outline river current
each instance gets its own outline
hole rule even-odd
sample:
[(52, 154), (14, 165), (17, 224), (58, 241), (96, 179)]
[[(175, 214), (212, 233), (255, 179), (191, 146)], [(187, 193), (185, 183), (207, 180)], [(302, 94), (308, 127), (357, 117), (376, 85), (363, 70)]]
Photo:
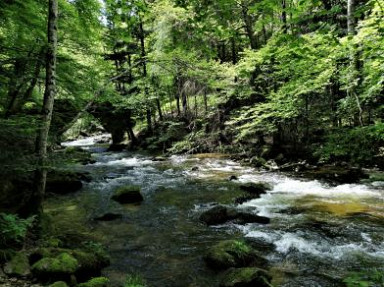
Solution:
[[(95, 137), (65, 144), (69, 146), (80, 146), (93, 152), (96, 162), (81, 168), (91, 173), (93, 180), (85, 185), (76, 198), (83, 205), (90, 220), (108, 212), (120, 213), (124, 218), (113, 221), (93, 223), (92, 228), (102, 233), (112, 258), (112, 265), (105, 270), (105, 275), (110, 277), (116, 286), (124, 281), (126, 273), (141, 274), (151, 286), (161, 287), (170, 286), (217, 286), (220, 275), (208, 269), (204, 264), (203, 256), (211, 246), (224, 239), (244, 238), (256, 245), (265, 246), (259, 251), (271, 264), (270, 270), (274, 277), (273, 286), (296, 287), (345, 286), (342, 281), (349, 273), (370, 270), (383, 272), (384, 260), (384, 185), (379, 182), (363, 184), (348, 184), (333, 186), (321, 181), (299, 179), (282, 173), (261, 171), (240, 164), (220, 155), (171, 156), (162, 161), (154, 161), (151, 156), (130, 152), (112, 153), (94, 144)], [(254, 224), (238, 225), (232, 223), (208, 227), (198, 221), (199, 214), (216, 204), (225, 204), (271, 218), (271, 223), (267, 225)], [(117, 187), (131, 184), (140, 185), (145, 201), (140, 205), (121, 205), (110, 200), (111, 194)], [(244, 194), (238, 187), (242, 184), (251, 182), (267, 182), (273, 189), (261, 197), (236, 206), (233, 199)], [(238, 180), (228, 181), (229, 176), (236, 176)]]

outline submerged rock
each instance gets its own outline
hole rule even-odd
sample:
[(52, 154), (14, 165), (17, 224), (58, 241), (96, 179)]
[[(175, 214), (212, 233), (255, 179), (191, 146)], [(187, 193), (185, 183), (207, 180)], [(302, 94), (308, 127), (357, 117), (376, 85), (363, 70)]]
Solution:
[(261, 269), (253, 267), (247, 267), (245, 268), (232, 268), (225, 273), (220, 283), (220, 287), (267, 287), (271, 286), (269, 282), (271, 281), (271, 277), (266, 270)]
[(325, 165), (312, 170), (304, 171), (301, 175), (307, 178), (324, 180), (328, 181), (332, 183), (338, 183), (343, 184), (358, 183), (362, 179), (370, 178), (364, 171), (359, 168), (355, 168), (346, 166), (337, 166)]
[(112, 152), (121, 152), (127, 148), (127, 145), (123, 144), (111, 144), (107, 150), (107, 151)]
[(141, 193), (141, 189), (140, 186), (136, 186), (133, 185), (129, 186), (125, 186), (117, 188), (111, 198), (116, 201), (123, 204), (134, 203), (139, 203), (143, 201), (144, 199)]
[(270, 218), (262, 216), (257, 215), (253, 213), (241, 212), (239, 212), (236, 217), (236, 222), (239, 224), (255, 223), (264, 224), (269, 224), (270, 222)]
[(226, 240), (228, 241), (223, 241), (212, 247), (204, 257), (206, 264), (211, 268), (215, 270), (224, 270), (233, 267), (243, 267), (252, 265), (257, 266), (267, 266), (268, 263), (267, 260), (257, 254), (249, 245), (242, 241), (236, 240)]
[(10, 261), (5, 264), (4, 269), (4, 273), (10, 276), (21, 277), (25, 277), (30, 275), (31, 273), (29, 261), (28, 256), (23, 252), (19, 252), (14, 255)]
[(229, 182), (230, 181), (234, 181), (238, 180), (238, 177), (234, 175), (232, 175), (228, 177)]

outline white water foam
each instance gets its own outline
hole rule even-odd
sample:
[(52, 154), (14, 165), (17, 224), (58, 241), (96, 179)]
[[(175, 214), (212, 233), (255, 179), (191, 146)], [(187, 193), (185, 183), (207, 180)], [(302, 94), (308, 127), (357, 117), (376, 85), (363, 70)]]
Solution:
[(99, 135), (82, 139), (74, 140), (75, 141), (63, 142), (61, 145), (65, 147), (82, 147), (94, 145), (96, 143), (100, 140), (106, 138), (110, 138), (110, 135), (108, 134), (102, 134), (104, 135)]

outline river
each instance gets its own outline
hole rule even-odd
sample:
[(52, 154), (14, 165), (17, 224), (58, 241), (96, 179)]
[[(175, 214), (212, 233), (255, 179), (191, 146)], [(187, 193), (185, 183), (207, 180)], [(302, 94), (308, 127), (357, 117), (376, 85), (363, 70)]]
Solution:
[[(345, 286), (339, 282), (350, 272), (366, 270), (384, 270), (384, 186), (379, 182), (367, 184), (349, 184), (334, 186), (318, 181), (299, 179), (277, 172), (263, 172), (240, 164), (220, 155), (171, 156), (163, 161), (154, 161), (151, 156), (131, 152), (112, 153), (94, 144), (92, 138), (66, 144), (70, 146), (81, 146), (93, 152), (96, 163), (87, 165), (81, 168), (91, 173), (93, 180), (86, 184), (76, 196), (76, 200), (86, 209), (87, 216), (90, 220), (107, 212), (121, 213), (124, 218), (109, 222), (96, 222), (91, 224), (94, 230), (104, 235), (103, 240), (112, 256), (112, 265), (103, 271), (116, 285), (123, 282), (126, 274), (141, 274), (151, 286), (161, 287), (172, 286), (218, 286), (219, 276), (204, 265), (203, 256), (209, 248), (221, 240), (237, 238), (244, 238), (262, 246), (271, 246), (260, 251), (270, 263), (275, 285), (288, 287)], [(234, 198), (244, 193), (239, 190), (239, 184), (262, 181), (273, 185), (272, 190), (258, 199), (252, 200), (236, 207), (272, 218), (269, 225), (252, 224), (242, 225), (230, 224), (208, 227), (198, 221), (199, 214), (216, 203), (233, 205)], [(140, 185), (145, 199), (141, 205), (121, 205), (109, 199), (115, 188), (129, 184)], [(229, 181), (227, 177), (235, 175), (239, 180)], [(73, 195), (62, 199), (73, 200)]]

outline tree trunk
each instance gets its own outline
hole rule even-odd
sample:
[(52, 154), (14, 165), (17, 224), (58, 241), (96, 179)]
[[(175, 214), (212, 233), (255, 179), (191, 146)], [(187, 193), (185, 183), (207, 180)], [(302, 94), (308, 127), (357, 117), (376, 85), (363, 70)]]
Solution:
[(52, 116), (56, 91), (56, 66), (57, 44), (57, 30), (58, 8), (58, 0), (49, 0), (48, 29), (48, 44), (46, 56), (46, 78), (44, 98), (43, 107), (41, 113), (41, 121), (37, 136), (35, 152), (38, 160), (38, 165), (35, 172), (34, 191), (30, 204), (31, 212), (36, 214), (42, 212), (42, 203), (44, 198), (47, 170), (45, 166), (46, 165), (47, 151), (48, 137)]
[(159, 120), (162, 121), (163, 121), (163, 116), (161, 108), (161, 103), (159, 98), (156, 98), (156, 103), (159, 115)]
[(244, 5), (246, 4), (242, 4), (242, 14), (244, 23), (245, 31), (249, 39), (250, 45), (252, 49), (257, 49), (258, 43), (257, 45), (257, 40), (254, 33), (253, 26), (253, 22), (252, 18), (248, 13), (248, 8)]
[[(347, 5), (347, 14), (348, 34), (351, 41), (353, 37), (356, 33), (356, 28), (355, 7), (355, 0), (348, 0)], [(363, 111), (361, 103), (356, 90), (356, 86), (353, 82), (352, 85), (348, 90), (348, 94), (354, 98), (359, 112), (358, 117), (359, 126), (363, 126)], [(359, 73), (359, 56), (357, 50), (357, 48), (352, 42), (350, 60), (350, 64), (352, 69), (352, 73), (357, 74)]]
[(288, 31), (287, 22), (287, 14), (286, 10), (287, 6), (286, 4), (286, 0), (282, 0), (282, 17), (283, 27), (283, 31), (286, 35)]

